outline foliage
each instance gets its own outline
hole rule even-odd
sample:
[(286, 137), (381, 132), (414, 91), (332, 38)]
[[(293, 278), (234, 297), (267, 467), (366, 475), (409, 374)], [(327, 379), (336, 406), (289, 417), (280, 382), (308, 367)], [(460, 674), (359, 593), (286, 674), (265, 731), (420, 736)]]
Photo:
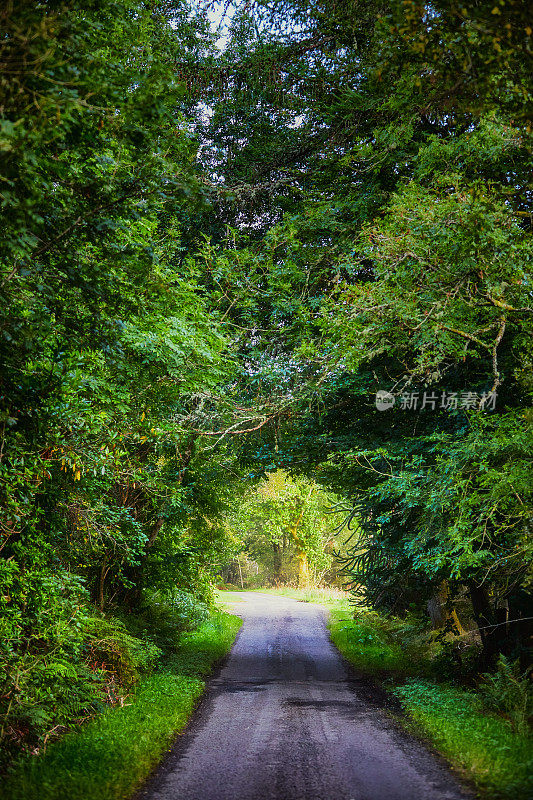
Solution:
[(349, 661), (357, 668), (375, 675), (385, 677), (389, 675), (406, 676), (428, 674), (431, 669), (431, 648), (427, 636), (420, 632), (419, 627), (394, 618), (383, 616), (371, 611), (358, 611), (353, 619), (347, 610), (337, 607), (332, 608), (329, 624), (332, 641)]
[(228, 518), (228, 524), (242, 542), (243, 552), (255, 562), (261, 570), (256, 579), (260, 583), (265, 581), (274, 585), (295, 581), (303, 588), (310, 585), (318, 585), (326, 572), (332, 568), (332, 541), (328, 513), (334, 498), (315, 483), (302, 477), (292, 478), (281, 470), (277, 470), (258, 483), (254, 491)]
[(3, 785), (3, 796), (8, 800), (23, 798), (53, 799), (64, 793), (75, 800), (114, 799), (129, 796), (147, 777), (187, 721), (204, 689), (203, 678), (231, 646), (241, 622), (235, 616), (219, 613), (187, 638), (183, 649), (169, 667), (142, 679), (135, 692), (121, 708), (109, 710), (97, 719), (49, 746), (46, 752), (37, 758), (21, 762)]
[(131, 636), (120, 621), (107, 617), (88, 617), (84, 625), (84, 639), (85, 659), (90, 667), (100, 669), (120, 687), (126, 689), (131, 688), (138, 679), (140, 673), (152, 671), (161, 657), (161, 650), (150, 642)]
[[(390, 2), (275, 0), (242, 4), (233, 15), (225, 46), (218, 49), (205, 12), (182, 2), (23, 0), (2, 10), (0, 118), (2, 240), (0, 244), (0, 626), (0, 710), (3, 741), (35, 743), (70, 719), (94, 713), (105, 690), (83, 659), (92, 626), (101, 626), (102, 660), (133, 679), (136, 657), (152, 664), (158, 647), (166, 652), (196, 614), (180, 591), (209, 604), (218, 569), (238, 551), (241, 523), (279, 581), (278, 547), (285, 537), (307, 583), (307, 564), (319, 575), (328, 567), (331, 534), (325, 516), (326, 494), (351, 524), (337, 535), (349, 583), (378, 609), (419, 615), (445, 596), (441, 610), (452, 617), (457, 598), (467, 598), (478, 626), (484, 670), (502, 653), (527, 665), (531, 642), (531, 337), (531, 28), (522, 3)], [(267, 475), (283, 475), (282, 500), (246, 493)], [(414, 411), (401, 398), (405, 392), (436, 396), (435, 406)], [(395, 409), (379, 411), (373, 398), (383, 388), (394, 394)], [(153, 606), (179, 598), (174, 615)], [(114, 617), (87, 623), (95, 608)], [(460, 399), (454, 406), (441, 403), (443, 392)], [(493, 410), (485, 408), (489, 392), (498, 399)]]
[[(217, 311), (235, 336), (245, 368), (243, 395), (255, 399), (262, 439), (249, 444), (251, 459), (270, 472), (277, 467), (318, 480), (346, 499), (346, 519), (357, 520), (358, 532), (345, 565), (348, 577), (378, 607), (404, 614), (414, 602), (421, 611), (446, 584), (450, 599), (468, 590), (483, 644), (483, 663), (493, 665), (499, 651), (529, 659), (531, 628), (527, 612), (531, 583), (531, 280), (531, 200), (528, 175), (531, 168), (531, 77), (525, 66), (531, 56), (531, 29), (519, 4), (479, 4), (467, 9), (445, 1), (436, 4), (316, 3), (283, 0), (239, 9), (219, 66), (236, 79), (224, 87), (204, 84), (215, 110), (198, 132), (206, 143), (205, 164), (225, 179), (211, 223), (212, 238), (200, 256), (210, 269), (203, 279)], [(374, 406), (376, 391), (387, 389), (396, 399), (395, 409), (383, 413)], [(402, 395), (413, 392), (420, 397), (416, 411), (402, 403)], [(499, 626), (502, 604), (508, 606), (509, 627)], [(442, 403), (443, 394), (459, 398), (455, 406)], [(486, 409), (488, 396), (498, 399), (494, 410)], [(243, 69), (250, 77), (246, 83), (236, 80)], [(424, 394), (434, 399), (420, 411)], [(222, 218), (232, 229), (216, 228)]]
[(530, 719), (533, 715), (533, 693), (531, 685), (530, 670), (525, 672), (521, 671), (519, 661), (510, 662), (501, 654), (497, 663), (497, 668), (494, 673), (484, 675), (484, 682), (480, 684), (480, 691), (484, 704), (489, 708), (503, 713), (508, 717), (515, 732), (522, 735), (527, 735), (532, 732), (529, 723)]
[(205, 623), (210, 613), (210, 608), (204, 603), (197, 600), (187, 592), (175, 591), (171, 599), (153, 598), (136, 613), (127, 615), (124, 619), (127, 629), (141, 638), (152, 642), (167, 655), (173, 652), (182, 645), (184, 634), (194, 630)]
[(172, 604), (157, 602), (146, 603), (139, 612), (124, 615), (123, 620), (83, 607), (78, 609), (74, 620), (64, 620), (62, 626), (58, 625), (56, 614), (52, 611), (53, 629), (40, 629), (41, 639), (33, 644), (31, 639), (23, 658), (5, 644), (2, 665), (2, 681), (8, 700), (3, 717), (3, 765), (21, 747), (39, 752), (49, 741), (83, 720), (102, 712), (109, 705), (121, 705), (140, 679), (157, 669), (179, 650), (187, 632), (205, 624), (209, 612), (206, 606), (185, 593), (176, 593)]
[[(154, 661), (156, 649), (134, 642), (113, 619), (95, 621), (85, 606), (89, 599), (103, 611), (111, 604), (121, 612), (140, 608), (147, 586), (168, 593), (178, 587), (209, 598), (212, 559), (224, 550), (224, 533), (216, 523), (230, 490), (219, 478), (236, 456), (221, 452), (207, 455), (196, 434), (178, 423), (195, 393), (207, 392), (232, 374), (233, 366), (220, 325), (209, 317), (198, 287), (178, 268), (181, 258), (180, 221), (202, 197), (193, 165), (196, 146), (186, 126), (190, 105), (172, 65), (210, 47), (205, 19), (181, 3), (157, 5), (140, 0), (35, 4), (29, 1), (5, 6), (0, 54), (4, 74), (0, 86), (2, 170), (2, 241), (0, 255), (0, 499), (1, 719), (2, 740), (32, 742), (95, 710), (103, 697), (98, 664), (117, 674), (118, 685), (134, 681), (140, 661)], [(186, 621), (168, 630), (177, 635)]]

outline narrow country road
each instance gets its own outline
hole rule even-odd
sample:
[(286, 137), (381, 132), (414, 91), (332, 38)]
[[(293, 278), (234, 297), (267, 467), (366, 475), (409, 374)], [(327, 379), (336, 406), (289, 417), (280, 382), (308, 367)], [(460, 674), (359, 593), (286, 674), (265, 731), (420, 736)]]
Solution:
[(243, 593), (233, 608), (245, 622), (230, 656), (219, 676), (211, 682), (207, 698), (170, 756), (138, 797), (149, 800), (457, 800), (468, 796), (444, 765), (412, 738), (398, 730), (378, 705), (366, 699), (369, 689), (349, 674), (328, 638), (324, 608), (270, 595)]

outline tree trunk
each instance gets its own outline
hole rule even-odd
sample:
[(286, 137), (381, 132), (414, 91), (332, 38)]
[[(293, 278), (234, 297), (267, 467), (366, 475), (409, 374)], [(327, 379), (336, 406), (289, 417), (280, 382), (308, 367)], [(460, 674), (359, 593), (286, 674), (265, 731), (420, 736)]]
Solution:
[(280, 545), (276, 542), (272, 542), (273, 554), (273, 583), (275, 586), (279, 586), (281, 582), (282, 578), (282, 553)]
[(496, 615), (491, 605), (487, 588), (485, 584), (478, 584), (474, 581), (469, 581), (469, 591), (472, 604), (474, 617), (477, 623), (483, 647), (482, 662), (487, 667), (493, 666), (499, 654), (506, 651), (506, 625), (499, 625)]
[(309, 588), (310, 584), (310, 575), (309, 564), (308, 560), (307, 555), (303, 550), (298, 553), (299, 567), (299, 577), (298, 582), (299, 588)]
[(94, 600), (100, 611), (104, 610), (105, 603), (104, 590), (105, 579), (109, 570), (108, 563), (108, 556), (106, 552), (103, 558), (97, 582)]
[(310, 584), (310, 574), (308, 558), (304, 548), (304, 544), (301, 538), (298, 534), (299, 527), (303, 519), (306, 505), (309, 501), (314, 490), (312, 486), (306, 501), (303, 502), (297, 518), (290, 529), (290, 535), (296, 547), (299, 564), (299, 573), (298, 584), (300, 588), (308, 588)]
[(449, 605), (449, 589), (447, 581), (442, 581), (437, 592), (427, 601), (427, 609), (434, 629), (444, 628), (447, 624), (456, 629), (458, 636), (465, 632), (454, 608)]

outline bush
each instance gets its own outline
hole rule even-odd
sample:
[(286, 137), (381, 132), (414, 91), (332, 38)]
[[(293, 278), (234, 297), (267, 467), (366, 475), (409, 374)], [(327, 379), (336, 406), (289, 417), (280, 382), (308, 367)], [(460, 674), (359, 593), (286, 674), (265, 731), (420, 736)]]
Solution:
[(27, 758), (19, 763), (2, 786), (2, 800), (56, 800), (67, 796), (71, 800), (115, 800), (127, 797), (144, 781), (186, 722), (204, 688), (202, 676), (208, 674), (219, 659), (228, 652), (242, 621), (228, 614), (217, 613), (195, 631), (184, 635), (178, 651), (164, 668), (152, 675), (143, 676), (124, 707), (109, 709), (104, 714), (52, 744), (45, 753), (36, 758)]
[(65, 600), (51, 613), (48, 626), (40, 637), (34, 638), (25, 649), (7, 628), (0, 649), (0, 726), (1, 766), (6, 764), (22, 750), (38, 751), (49, 741), (80, 721), (89, 719), (104, 710), (107, 705), (121, 703), (142, 675), (148, 674), (159, 665), (163, 656), (175, 653), (184, 634), (197, 628), (208, 617), (209, 607), (186, 592), (177, 591), (168, 599), (152, 598), (139, 613), (128, 615), (121, 619), (99, 613), (86, 604), (67, 604)]
[(176, 590), (170, 598), (160, 598), (155, 596), (150, 599), (139, 613), (124, 617), (124, 622), (129, 632), (135, 636), (152, 643), (163, 652), (167, 654), (174, 652), (178, 646), (180, 638), (183, 634), (196, 628), (208, 618), (210, 610), (206, 604), (198, 600), (188, 593)]
[(4, 638), (0, 652), (0, 767), (4, 766), (22, 750), (38, 751), (52, 738), (57, 736), (83, 719), (89, 719), (104, 710), (106, 705), (122, 701), (124, 694), (130, 691), (141, 675), (151, 671), (161, 658), (162, 653), (152, 640), (144, 641), (128, 632), (123, 622), (115, 618), (96, 615), (88, 606), (80, 605), (74, 611), (65, 605), (66, 612), (62, 615), (57, 612), (42, 636), (31, 639), (28, 646), (22, 648), (13, 636)]
[(18, 665), (8, 703), (2, 710), (1, 767), (5, 766), (21, 749), (30, 749), (35, 752), (51, 738), (63, 732), (71, 725), (83, 717), (91, 716), (99, 710), (103, 709), (106, 697), (103, 677), (94, 673), (84, 663), (68, 663), (66, 652), (47, 653), (41, 658), (34, 654), (28, 654)]
[(92, 670), (97, 673), (101, 672), (106, 675), (106, 680), (118, 687), (131, 688), (137, 681), (141, 674), (151, 671), (161, 657), (161, 650), (152, 641), (145, 641), (130, 634), (123, 623), (114, 617), (88, 617), (84, 624), (85, 642), (85, 657)]
[[(76, 605), (68, 591), (74, 587), (67, 585), (60, 587), (58, 582), (57, 592), (49, 591), (48, 602), (36, 611), (34, 606), (29, 604), (29, 616), (33, 612), (35, 616), (31, 621), (5, 613), (0, 620), (0, 768), (22, 749), (36, 749), (81, 717), (95, 713), (105, 703), (105, 689), (102, 675), (91, 670), (84, 658), (84, 627), (87, 620), (87, 606), (80, 604)], [(39, 633), (29, 637), (26, 627), (33, 623), (36, 616), (41, 624)]]

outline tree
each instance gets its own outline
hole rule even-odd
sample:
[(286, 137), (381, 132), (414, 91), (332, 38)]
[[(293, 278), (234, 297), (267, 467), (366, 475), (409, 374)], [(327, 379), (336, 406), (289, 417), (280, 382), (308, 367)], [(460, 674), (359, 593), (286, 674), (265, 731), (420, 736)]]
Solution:
[(182, 219), (204, 200), (194, 169), (196, 146), (187, 128), (189, 101), (174, 71), (177, 60), (211, 47), (205, 20), (182, 4), (132, 2), (8, 4), (3, 14), (0, 138), (2, 153), (2, 209), (0, 345), (0, 452), (1, 710), (3, 743), (35, 738), (53, 716), (57, 678), (70, 668), (73, 684), (89, 704), (94, 679), (84, 660), (84, 625), (89, 599), (101, 609), (119, 605), (125, 610), (137, 607), (148, 593), (177, 586), (208, 596), (213, 562), (223, 548), (224, 530), (204, 519), (221, 513), (227, 493), (227, 469), (236, 459), (226, 450), (213, 455), (194, 432), (178, 423), (197, 395), (230, 378), (233, 367), (226, 339), (216, 320), (210, 319), (196, 282), (180, 273)]
[(282, 470), (278, 470), (259, 482), (256, 489), (228, 518), (228, 525), (242, 541), (245, 553), (266, 569), (266, 577), (274, 586), (295, 580), (302, 589), (317, 583), (332, 564), (332, 536), (327, 512), (334, 500), (332, 495), (324, 491), (314, 482), (301, 478), (292, 478)]
[[(445, 584), (452, 594), (468, 585), (488, 659), (528, 638), (524, 597), (530, 585), (530, 446), (528, 433), (531, 387), (526, 368), (531, 362), (530, 316), (531, 198), (528, 189), (530, 76), (524, 70), (530, 55), (530, 29), (519, 5), (473, 4), (467, 11), (452, 4), (349, 4), (282, 2), (255, 5), (259, 25), (238, 28), (248, 47), (225, 55), (236, 72), (245, 60), (254, 78), (239, 93), (240, 118), (221, 101), (214, 115), (218, 131), (238, 128), (239, 151), (236, 162), (223, 146), (217, 152), (217, 173), (224, 176), (237, 233), (210, 252), (214, 270), (222, 270), (228, 283), (220, 297), (225, 322), (240, 337), (247, 384), (268, 396), (270, 387), (286, 386), (256, 452), (263, 465), (318, 475), (355, 504), (365, 535), (353, 552), (352, 577), (363, 580), (370, 600), (396, 610), (433, 599)], [(242, 180), (249, 163), (249, 181), (243, 201), (269, 176), (270, 195), (262, 194), (261, 222), (255, 229), (241, 212), (230, 184)], [(418, 391), (421, 399), (438, 391), (436, 406), (414, 416), (399, 409), (402, 393)], [(509, 602), (517, 636), (504, 642), (505, 626), (494, 628), (499, 601)], [(396, 393), (396, 411), (383, 413), (372, 402), (379, 388)], [(274, 101), (264, 78), (266, 52), (284, 92)], [(442, 391), (459, 398), (456, 408), (440, 408)], [(279, 130), (292, 108), (298, 115), (283, 138)], [(248, 282), (245, 290), (231, 279), (243, 269)], [(492, 403), (496, 394), (499, 406), (489, 414), (480, 407)], [(478, 398), (473, 405), (460, 405), (462, 397)]]

